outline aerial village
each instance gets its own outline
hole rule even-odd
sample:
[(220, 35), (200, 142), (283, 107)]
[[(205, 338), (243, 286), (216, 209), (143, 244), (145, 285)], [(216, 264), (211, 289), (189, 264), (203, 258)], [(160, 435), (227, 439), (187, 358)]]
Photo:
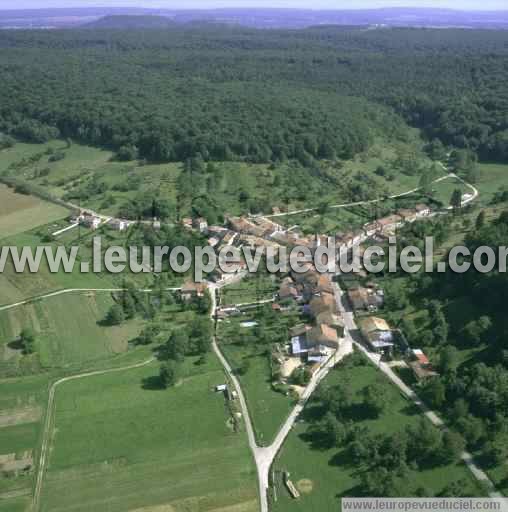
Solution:
[[(346, 309), (354, 313), (362, 342), (371, 351), (396, 364), (403, 364), (410, 368), (419, 382), (437, 375), (425, 354), (419, 349), (410, 349), (403, 333), (389, 325), (386, 320), (375, 314), (384, 307), (384, 291), (374, 282), (369, 281), (367, 273), (362, 269), (358, 276), (365, 282), (359, 286), (357, 276), (345, 273), (335, 275), (320, 273), (309, 263), (307, 272), (301, 273), (291, 271), (286, 275), (274, 277), (277, 281), (278, 290), (269, 301), (274, 312), (283, 315), (290, 311), (298, 311), (300, 321), (290, 329), (287, 343), (283, 346), (277, 344), (273, 349), (273, 356), (282, 383), (289, 382), (292, 373), (305, 367), (311, 375), (338, 352), (345, 338), (345, 327), (343, 313), (335, 284), (339, 280), (345, 285), (347, 302)], [(365, 224), (362, 228), (329, 236), (322, 235), (304, 236), (297, 227), (287, 229), (275, 221), (281, 212), (275, 208), (272, 216), (228, 217), (224, 226), (208, 225), (205, 218), (183, 218), (181, 222), (184, 228), (198, 232), (207, 238), (207, 242), (218, 253), (224, 246), (257, 248), (308, 247), (312, 253), (319, 246), (334, 243), (338, 254), (351, 251), (355, 247), (359, 247), (360, 258), (364, 251), (364, 244), (370, 243), (383, 244), (403, 225), (433, 215), (427, 204), (418, 204), (412, 209), (401, 209), (390, 215)], [(94, 231), (105, 223), (112, 230), (125, 231), (134, 221), (99, 216), (93, 212), (83, 210), (71, 219), (71, 226), (82, 225)], [(255, 304), (228, 305), (218, 307), (216, 315), (219, 322), (227, 322), (229, 317), (246, 315)], [(187, 301), (206, 292), (207, 284), (188, 281), (182, 286), (181, 297)], [(218, 266), (207, 278), (218, 286), (230, 283), (233, 275), (223, 273)], [(237, 276), (241, 279), (249, 274), (245, 261), (238, 265)], [(160, 229), (160, 220), (146, 221), (155, 229)], [(256, 322), (243, 322), (247, 326), (253, 326)]]

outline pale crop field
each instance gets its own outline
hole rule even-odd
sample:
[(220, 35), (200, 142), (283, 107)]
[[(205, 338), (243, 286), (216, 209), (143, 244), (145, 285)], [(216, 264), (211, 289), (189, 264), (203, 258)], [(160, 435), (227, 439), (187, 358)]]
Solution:
[(5, 185), (0, 183), (0, 240), (32, 229), (44, 224), (54, 222), (67, 216), (69, 212), (66, 208), (49, 202), (44, 201), (34, 196), (16, 193)]

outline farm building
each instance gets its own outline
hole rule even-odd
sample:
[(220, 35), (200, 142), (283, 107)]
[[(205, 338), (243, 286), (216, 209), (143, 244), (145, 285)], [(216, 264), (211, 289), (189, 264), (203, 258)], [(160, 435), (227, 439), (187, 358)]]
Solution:
[(129, 222), (125, 220), (121, 219), (113, 219), (109, 222), (109, 226), (113, 229), (117, 231), (124, 231), (128, 228), (129, 224)]
[(381, 231), (384, 233), (393, 231), (403, 225), (403, 219), (400, 215), (394, 214), (389, 216), (382, 218), (377, 221)]
[(433, 368), (431, 363), (427, 357), (421, 349), (413, 349), (411, 352), (411, 358), (412, 360), (408, 363), (415, 377), (419, 381), (423, 381), (435, 377), (439, 375)]
[(279, 299), (284, 300), (290, 299), (297, 300), (301, 299), (301, 295), (296, 287), (294, 281), (289, 277), (287, 277), (282, 280), (278, 293)]
[(200, 217), (198, 218), (193, 219), (192, 224), (193, 228), (197, 229), (200, 233), (207, 233), (208, 229), (208, 223), (205, 218)]
[(411, 223), (417, 220), (417, 214), (416, 210), (405, 209), (401, 209), (397, 211), (397, 214), (402, 218), (405, 223)]

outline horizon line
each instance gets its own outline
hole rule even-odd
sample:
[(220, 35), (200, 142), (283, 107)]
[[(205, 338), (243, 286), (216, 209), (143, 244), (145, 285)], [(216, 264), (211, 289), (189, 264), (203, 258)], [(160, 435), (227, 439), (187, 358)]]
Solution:
[(0, 12), (13, 11), (32, 11), (55, 10), (61, 11), (74, 9), (89, 10), (114, 9), (116, 10), (125, 9), (144, 11), (209, 11), (232, 10), (250, 10), (254, 9), (270, 11), (280, 10), (289, 11), (330, 12), (380, 11), (383, 10), (426, 10), (458, 12), (508, 12), (508, 8), (492, 8), (488, 9), (466, 8), (440, 7), (410, 6), (363, 7), (343, 8), (338, 9), (330, 8), (273, 7), (266, 7), (257, 5), (245, 6), (209, 7), (189, 7), (185, 8), (177, 7), (157, 7), (113, 6), (99, 5), (97, 6), (76, 6), (54, 7), (28, 7), (24, 8), (14, 7), (0, 7)]

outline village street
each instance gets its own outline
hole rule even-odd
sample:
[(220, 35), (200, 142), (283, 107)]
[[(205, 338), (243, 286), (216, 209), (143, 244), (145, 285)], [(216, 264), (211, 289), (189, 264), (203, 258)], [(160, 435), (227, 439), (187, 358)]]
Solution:
[[(262, 512), (269, 512), (267, 494), (269, 487), (269, 474), (272, 465), (284, 442), (312, 394), (320, 383), (340, 360), (352, 351), (352, 344), (349, 339), (344, 342), (338, 352), (328, 359), (312, 377), (296, 406), (292, 410), (279, 431), (271, 445), (264, 447), (259, 446), (256, 441), (252, 422), (245, 397), (239, 382), (230, 365), (220, 350), (214, 335), (213, 348), (229, 378), (236, 388), (250, 448), (253, 454), (257, 470), (260, 499), (260, 508)], [(217, 307), (216, 294), (217, 286), (209, 282), (209, 289), (212, 300), (211, 315), (214, 319)]]

